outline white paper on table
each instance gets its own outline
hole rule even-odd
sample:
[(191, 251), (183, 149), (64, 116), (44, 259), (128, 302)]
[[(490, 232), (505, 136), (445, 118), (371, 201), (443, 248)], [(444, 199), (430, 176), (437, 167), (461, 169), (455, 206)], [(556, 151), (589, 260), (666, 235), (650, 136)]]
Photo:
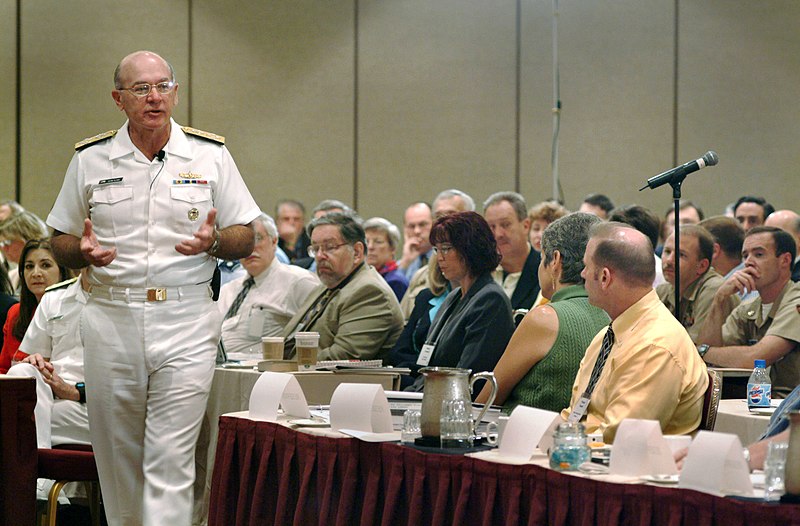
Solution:
[(678, 473), (670, 445), (663, 437), (659, 422), (654, 420), (632, 419), (625, 419), (618, 426), (611, 453), (609, 468), (611, 474), (631, 476), (654, 475), (673, 475)]
[(249, 404), (249, 410), (250, 418), (257, 420), (276, 421), (279, 407), (282, 407), (286, 415), (302, 418), (310, 418), (310, 413), (305, 396), (296, 378), (291, 374), (276, 372), (263, 372), (255, 384), (251, 392)]
[(694, 439), (684, 461), (679, 483), (679, 487), (691, 489), (720, 496), (729, 495), (753, 496), (753, 488), (749, 473), (749, 469), (743, 455), (743, 449), (739, 438), (732, 434), (700, 431)]
[(393, 431), (392, 418), (388, 402), (385, 394), (381, 385), (377, 384), (343, 383), (337, 387), (332, 396), (330, 404), (330, 420), (331, 428), (336, 431), (344, 429), (375, 433), (387, 433)]
[(558, 413), (541, 409), (518, 405), (512, 412), (506, 424), (498, 449), (499, 456), (526, 460), (530, 459), (538, 444), (544, 452), (546, 449), (540, 445), (543, 440), (547, 440), (546, 435), (552, 440), (552, 429), (562, 421)]
[(338, 429), (339, 432), (367, 442), (386, 442), (401, 441), (401, 431), (395, 431), (383, 433), (374, 433), (350, 429)]

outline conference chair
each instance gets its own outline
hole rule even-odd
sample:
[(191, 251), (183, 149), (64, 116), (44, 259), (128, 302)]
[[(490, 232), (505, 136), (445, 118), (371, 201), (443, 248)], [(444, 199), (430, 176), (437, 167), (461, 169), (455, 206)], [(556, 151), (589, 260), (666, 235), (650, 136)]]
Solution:
[(704, 398), (701, 421), (698, 430), (702, 430), (713, 431), (715, 424), (719, 404), (721, 397), (723, 378), (720, 372), (708, 369), (709, 383)]

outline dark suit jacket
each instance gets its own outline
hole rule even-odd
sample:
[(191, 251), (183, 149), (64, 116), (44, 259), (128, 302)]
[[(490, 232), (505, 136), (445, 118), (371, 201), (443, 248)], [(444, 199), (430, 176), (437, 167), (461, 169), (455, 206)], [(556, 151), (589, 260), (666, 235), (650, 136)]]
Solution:
[(538, 277), (538, 269), (541, 257), (539, 253), (532, 248), (526, 260), (519, 280), (510, 300), (512, 310), (521, 309), (530, 309), (534, 302), (539, 292), (540, 288)]
[[(489, 272), (478, 278), (469, 290), (465, 297), (461, 299), (461, 289), (457, 288), (448, 297), (439, 310), (428, 333), (428, 340), (436, 339), (435, 349), (428, 366), (456, 367), (470, 369), (474, 372), (492, 371), (507, 345), (515, 328), (513, 322), (510, 302), (504, 291), (491, 277)], [(424, 377), (419, 377), (412, 386), (412, 390), (421, 391), (424, 384)], [(438, 335), (434, 332), (439, 326)]]
[(433, 294), (429, 288), (425, 288), (416, 296), (413, 310), (407, 322), (403, 331), (389, 354), (387, 361), (389, 365), (410, 368), (412, 372), (411, 376), (404, 375), (401, 379), (401, 389), (411, 384), (416, 376), (420, 366), (416, 363), (430, 327), (431, 323), (429, 312), (431, 308), (429, 300), (433, 298)]
[[(792, 272), (791, 279), (791, 280), (795, 282), (799, 282), (800, 280), (800, 260), (799, 260), (795, 262)], [(797, 249), (800, 250), (800, 248)]]

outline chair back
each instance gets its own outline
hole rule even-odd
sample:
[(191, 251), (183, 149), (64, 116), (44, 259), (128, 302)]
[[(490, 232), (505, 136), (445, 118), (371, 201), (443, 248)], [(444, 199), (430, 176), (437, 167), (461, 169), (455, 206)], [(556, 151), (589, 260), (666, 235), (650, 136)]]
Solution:
[(716, 417), (721, 397), (723, 379), (721, 374), (717, 371), (709, 369), (708, 371), (709, 380), (707, 389), (704, 398), (701, 421), (700, 425), (698, 429), (701, 430), (713, 431), (715, 425)]

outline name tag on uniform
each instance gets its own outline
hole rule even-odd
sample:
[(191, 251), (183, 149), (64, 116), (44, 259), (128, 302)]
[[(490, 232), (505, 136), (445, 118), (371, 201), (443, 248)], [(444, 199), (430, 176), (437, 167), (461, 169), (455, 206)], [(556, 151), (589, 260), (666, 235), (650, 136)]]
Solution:
[(424, 344), (420, 352), (420, 354), (416, 363), (421, 366), (427, 366), (429, 363), (436, 345), (430, 344)]
[(265, 319), (265, 313), (263, 309), (258, 307), (251, 308), (248, 326), (248, 336), (255, 338), (261, 338), (263, 331), (263, 327)]
[(580, 398), (578, 402), (572, 411), (568, 418), (568, 422), (579, 422), (587, 412), (590, 400), (590, 398), (585, 392)]

